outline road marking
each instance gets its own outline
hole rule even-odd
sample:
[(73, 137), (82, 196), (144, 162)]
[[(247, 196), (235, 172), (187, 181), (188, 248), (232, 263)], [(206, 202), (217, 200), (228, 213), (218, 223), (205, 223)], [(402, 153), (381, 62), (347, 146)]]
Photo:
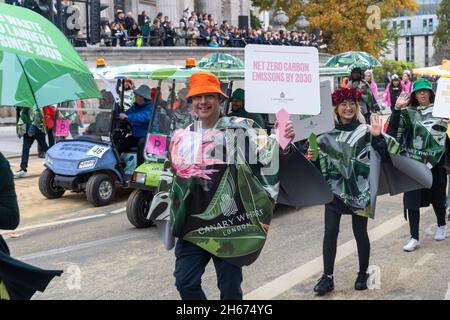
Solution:
[(432, 259), (435, 255), (436, 254), (431, 253), (427, 253), (416, 262), (412, 268), (402, 268), (401, 267), (399, 276), (397, 280), (400, 280), (398, 281), (405, 279), (415, 272), (418, 271), (419, 267), (423, 266), (425, 263)]
[[(295, 286), (312, 277), (322, 272), (323, 266), (323, 255), (316, 258), (293, 270), (287, 273), (282, 275), (277, 278), (245, 295), (244, 299), (249, 300), (268, 300), (276, 297)], [(402, 214), (401, 214), (393, 218), (370, 230), (369, 235), (372, 243), (380, 239), (390, 233), (402, 227), (407, 223)], [(355, 240), (351, 240), (338, 247), (335, 263), (337, 263), (357, 251)]]
[(99, 214), (97, 215), (88, 216), (77, 218), (69, 219), (52, 222), (40, 224), (33, 225), (21, 228), (16, 229), (12, 231), (8, 231), (0, 233), (3, 235), (6, 234), (21, 232), (40, 228), (64, 224), (81, 221), (93, 219), (101, 217), (107, 216), (107, 214)]
[(77, 218), (63, 220), (46, 223), (39, 224), (28, 226), (11, 231), (8, 231), (0, 232), (1, 235), (9, 235), (15, 233), (42, 228), (59, 225), (71, 223), (81, 221), (94, 219), (103, 217), (107, 216), (111, 214), (117, 214), (125, 211), (126, 209), (125, 207), (112, 211), (108, 214), (105, 213), (101, 214), (94, 215)]
[(61, 254), (67, 253), (83, 249), (90, 248), (113, 242), (124, 240), (127, 240), (143, 236), (148, 234), (141, 232), (134, 232), (126, 234), (119, 236), (113, 237), (82, 243), (61, 248), (42, 251), (29, 254), (21, 256), (15, 258), (22, 261), (51, 256)]
[(126, 211), (126, 207), (122, 208), (109, 212), (112, 214), (116, 214)]
[(443, 299), (445, 300), (450, 300), (450, 283), (449, 281), (448, 288), (445, 298)]

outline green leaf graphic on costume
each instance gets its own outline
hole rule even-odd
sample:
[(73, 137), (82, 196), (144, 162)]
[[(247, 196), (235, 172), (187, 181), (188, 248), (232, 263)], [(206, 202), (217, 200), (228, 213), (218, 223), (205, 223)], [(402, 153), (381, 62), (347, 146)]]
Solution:
[(255, 179), (252, 175), (250, 169), (245, 165), (238, 165), (238, 182), (239, 190), (243, 205), (245, 209), (246, 213), (252, 224), (260, 227), (267, 233), (272, 216), (272, 212), (273, 208), (272, 203), (263, 188)]
[(447, 120), (433, 117), (432, 113), (433, 109), (432, 105), (426, 108), (420, 107), (402, 110), (398, 136), (401, 146), (401, 154), (426, 164), (430, 167), (434, 167), (441, 159), (445, 151), (445, 143), (447, 135)]
[(401, 150), (401, 147), (397, 140), (390, 136), (384, 133), (382, 133), (382, 137), (383, 137), (386, 143), (388, 152), (395, 155), (399, 154)]
[(263, 247), (267, 235), (259, 227), (249, 224), (245, 224), (230, 227), (212, 228), (201, 228), (187, 233), (183, 239), (191, 242), (213, 254), (216, 256), (224, 258), (230, 258), (244, 256), (259, 250)]
[(174, 234), (178, 234), (182, 229), (184, 222), (185, 224), (187, 210), (186, 205), (186, 200), (190, 195), (190, 190), (188, 184), (181, 184), (174, 178), (172, 185), (170, 197), (172, 202), (170, 209), (170, 219), (173, 223), (173, 228)]
[(318, 142), (320, 150), (320, 163), (322, 172), (325, 178), (328, 182), (333, 193), (340, 199), (353, 211), (357, 214), (365, 216), (370, 212), (370, 189), (368, 181), (370, 170), (370, 161), (369, 157), (371, 137), (365, 125), (361, 125), (353, 131), (341, 131), (335, 129), (328, 133), (318, 137)]
[(211, 220), (216, 218), (221, 215), (229, 216), (234, 214), (238, 211), (236, 203), (234, 200), (235, 192), (235, 183), (228, 167), (224, 173), (219, 185), (212, 199), (207, 208), (204, 212), (200, 214), (192, 215), (194, 217), (204, 220)]

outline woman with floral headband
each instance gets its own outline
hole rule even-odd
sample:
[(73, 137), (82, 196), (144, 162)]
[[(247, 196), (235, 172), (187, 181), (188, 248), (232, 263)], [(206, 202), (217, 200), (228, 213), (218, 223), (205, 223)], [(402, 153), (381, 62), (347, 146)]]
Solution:
[[(355, 284), (355, 290), (363, 290), (367, 289), (370, 243), (367, 230), (368, 218), (373, 218), (374, 205), (371, 201), (371, 189), (369, 183), (370, 162), (369, 155), (372, 146), (380, 155), (382, 162), (390, 162), (389, 152), (395, 153), (398, 145), (394, 139), (382, 133), (382, 121), (378, 115), (372, 115), (370, 119), (371, 125), (365, 124), (365, 120), (360, 110), (361, 92), (354, 88), (344, 88), (335, 91), (332, 96), (335, 125), (335, 129), (318, 137), (319, 157), (316, 163), (329, 185), (334, 196), (333, 200), (325, 206), (325, 231), (323, 245), (323, 251), (324, 273), (314, 288), (315, 293), (322, 295), (331, 292), (334, 288), (334, 280), (333, 275), (340, 221), (342, 214), (348, 214), (352, 216), (352, 226), (357, 245), (359, 261), (359, 270)], [(307, 157), (312, 159), (314, 150), (308, 149)]]

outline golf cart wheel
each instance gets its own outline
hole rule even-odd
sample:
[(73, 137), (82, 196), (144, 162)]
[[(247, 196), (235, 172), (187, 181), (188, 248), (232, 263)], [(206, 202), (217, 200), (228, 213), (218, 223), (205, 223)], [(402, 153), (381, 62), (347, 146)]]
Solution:
[(86, 188), (86, 192), (87, 200), (95, 206), (102, 206), (110, 204), (113, 200), (115, 196), (115, 182), (110, 176), (106, 174), (100, 173), (101, 174), (96, 174), (90, 177), (87, 183)]
[(147, 217), (153, 197), (153, 193), (150, 191), (136, 189), (133, 191), (128, 199), (126, 208), (127, 216), (131, 224), (138, 228), (146, 228), (151, 226), (154, 222), (151, 220), (147, 220)]
[(39, 178), (39, 189), (42, 195), (49, 199), (54, 199), (59, 198), (65, 193), (65, 189), (60, 187), (56, 186), (54, 181), (55, 175), (51, 170), (47, 169), (45, 169), (41, 174)]

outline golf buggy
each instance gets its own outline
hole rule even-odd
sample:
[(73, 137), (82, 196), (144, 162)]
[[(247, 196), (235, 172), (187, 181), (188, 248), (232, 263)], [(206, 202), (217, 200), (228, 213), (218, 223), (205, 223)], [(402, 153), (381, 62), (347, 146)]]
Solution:
[[(111, 203), (115, 197), (116, 183), (125, 188), (136, 166), (137, 154), (137, 149), (132, 149), (127, 152), (119, 154), (116, 147), (119, 141), (125, 137), (132, 128), (126, 121), (118, 120), (118, 116), (123, 110), (123, 101), (119, 104), (110, 91), (102, 90), (103, 99), (92, 99), (58, 104), (56, 111), (54, 134), (58, 142), (47, 151), (44, 164), (46, 168), (41, 174), (39, 180), (39, 190), (48, 199), (60, 198), (68, 190), (75, 192), (86, 192), (87, 199), (95, 206), (103, 206)], [(118, 81), (123, 84), (123, 79)]]

